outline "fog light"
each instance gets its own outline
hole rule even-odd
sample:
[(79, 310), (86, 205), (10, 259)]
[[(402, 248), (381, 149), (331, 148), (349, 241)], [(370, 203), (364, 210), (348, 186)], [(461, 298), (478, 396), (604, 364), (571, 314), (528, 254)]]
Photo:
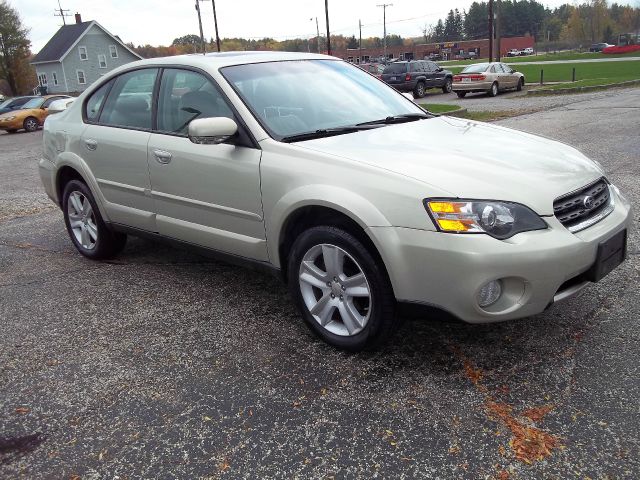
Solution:
[(502, 293), (502, 285), (500, 280), (495, 280), (489, 282), (483, 286), (480, 290), (477, 295), (477, 301), (480, 307), (484, 308), (489, 306), (495, 303), (500, 297)]

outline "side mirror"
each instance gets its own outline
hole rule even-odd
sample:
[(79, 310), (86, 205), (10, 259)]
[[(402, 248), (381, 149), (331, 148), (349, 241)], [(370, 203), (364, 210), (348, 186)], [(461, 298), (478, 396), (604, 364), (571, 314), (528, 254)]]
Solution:
[(51, 103), (48, 108), (48, 113), (50, 114), (59, 113), (67, 109), (74, 101), (71, 97), (66, 99), (62, 99), (56, 100)]
[(237, 124), (233, 120), (226, 117), (213, 117), (209, 118), (195, 119), (189, 123), (188, 132), (189, 139), (194, 143), (199, 144), (218, 144), (223, 142), (235, 135), (238, 129)]
[(439, 72), (443, 71), (443, 67), (438, 66), (437, 71)]

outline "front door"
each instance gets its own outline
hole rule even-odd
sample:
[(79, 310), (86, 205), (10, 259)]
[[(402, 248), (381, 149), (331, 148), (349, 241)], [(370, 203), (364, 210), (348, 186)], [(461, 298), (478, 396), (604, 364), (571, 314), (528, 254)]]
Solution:
[(156, 221), (159, 233), (187, 242), (243, 257), (260, 260), (268, 260), (262, 211), (259, 170), (261, 149), (232, 143), (209, 145), (191, 143), (187, 135), (189, 122), (195, 118), (228, 117), (238, 122), (223, 96), (211, 79), (198, 72), (171, 68), (163, 70), (158, 99), (157, 130), (151, 136), (148, 147), (148, 160), (153, 196), (157, 212)]
[(90, 168), (106, 201), (105, 206), (108, 216), (114, 222), (150, 231), (155, 231), (153, 199), (150, 194), (150, 184), (147, 160), (147, 145), (149, 141), (152, 122), (151, 100), (158, 69), (143, 69), (126, 72), (103, 86), (91, 95), (86, 104), (85, 116), (89, 124), (83, 133), (81, 141), (81, 155)]

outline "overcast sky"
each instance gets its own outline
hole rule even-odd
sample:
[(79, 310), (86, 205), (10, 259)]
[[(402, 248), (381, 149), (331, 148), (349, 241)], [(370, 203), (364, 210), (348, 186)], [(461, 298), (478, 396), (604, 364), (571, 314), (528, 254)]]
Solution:
[[(119, 35), (125, 42), (131, 42), (135, 44), (170, 45), (174, 38), (190, 33), (199, 34), (194, 0), (61, 0), (62, 7), (72, 15), (79, 11), (83, 20), (96, 20), (113, 34)], [(280, 40), (295, 37), (305, 37), (315, 35), (315, 17), (318, 17), (321, 34), (326, 31), (324, 16), (324, 0), (216, 0), (216, 6), (220, 37), (272, 37)], [(375, 6), (384, 2), (393, 3), (387, 10), (387, 33), (405, 36), (420, 36), (422, 25), (434, 23), (452, 8), (466, 9), (474, 0), (329, 0), (330, 25), (332, 34), (357, 35), (359, 18), (363, 24), (362, 37), (382, 36), (382, 9)], [(33, 52), (37, 53), (62, 24), (61, 18), (52, 16), (58, 5), (57, 0), (9, 0), (10, 4), (18, 10), (24, 24), (29, 28)], [(210, 38), (215, 35), (211, 0), (201, 3), (205, 38)], [(551, 7), (566, 3), (568, 0), (549, 0), (541, 2)], [(72, 16), (66, 19), (68, 24), (75, 21)], [(640, 0), (633, 0), (625, 3), (638, 4)]]

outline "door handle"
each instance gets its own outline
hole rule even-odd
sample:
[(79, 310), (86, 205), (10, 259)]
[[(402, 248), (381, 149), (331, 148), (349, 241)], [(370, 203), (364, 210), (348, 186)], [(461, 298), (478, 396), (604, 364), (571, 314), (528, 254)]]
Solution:
[(91, 151), (95, 151), (97, 149), (97, 145), (98, 145), (97, 141), (93, 139), (85, 139), (84, 142), (87, 149)]
[(167, 164), (171, 162), (172, 158), (172, 154), (169, 152), (161, 150), (154, 150), (153, 153), (158, 163), (165, 164)]

